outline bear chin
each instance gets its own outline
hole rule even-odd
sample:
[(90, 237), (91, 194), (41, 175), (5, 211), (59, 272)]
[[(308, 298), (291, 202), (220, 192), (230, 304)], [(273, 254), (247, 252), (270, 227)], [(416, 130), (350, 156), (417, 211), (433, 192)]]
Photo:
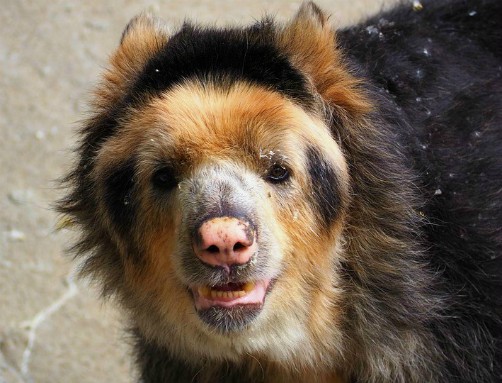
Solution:
[(200, 319), (213, 330), (215, 329), (220, 332), (225, 334), (239, 332), (244, 330), (250, 326), (254, 320), (258, 317), (262, 310), (263, 304), (244, 304), (242, 305), (238, 305), (228, 308), (220, 306), (215, 306), (205, 309), (197, 311)]

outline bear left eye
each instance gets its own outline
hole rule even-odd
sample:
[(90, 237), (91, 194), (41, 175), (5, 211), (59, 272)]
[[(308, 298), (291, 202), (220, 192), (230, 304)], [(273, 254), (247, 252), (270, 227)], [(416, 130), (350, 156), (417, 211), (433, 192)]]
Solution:
[(164, 190), (169, 190), (175, 187), (178, 183), (174, 173), (173, 169), (169, 167), (165, 167), (158, 170), (153, 174), (152, 181), (155, 187)]
[(267, 175), (267, 180), (273, 183), (281, 183), (287, 181), (290, 177), (290, 173), (288, 169), (286, 167), (279, 164), (274, 164), (270, 169)]

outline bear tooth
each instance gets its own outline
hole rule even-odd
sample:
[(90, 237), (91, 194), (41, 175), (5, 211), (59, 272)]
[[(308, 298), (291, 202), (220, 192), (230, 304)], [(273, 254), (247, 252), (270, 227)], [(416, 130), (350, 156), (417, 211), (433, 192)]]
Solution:
[(243, 290), (247, 293), (251, 291), (255, 288), (255, 283), (253, 282), (246, 282), (244, 286), (243, 285)]
[(248, 282), (243, 285), (242, 290), (223, 291), (219, 290), (215, 290), (208, 286), (201, 286), (197, 288), (199, 295), (205, 298), (213, 299), (220, 298), (239, 298), (244, 296), (255, 288), (256, 284), (255, 282)]

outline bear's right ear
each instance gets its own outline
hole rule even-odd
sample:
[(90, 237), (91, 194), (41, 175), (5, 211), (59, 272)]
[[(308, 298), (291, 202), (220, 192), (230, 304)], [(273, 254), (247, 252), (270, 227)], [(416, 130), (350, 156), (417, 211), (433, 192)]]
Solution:
[(169, 34), (165, 23), (159, 19), (147, 14), (140, 14), (131, 20), (126, 27), (121, 38), (120, 45), (110, 59), (110, 65), (104, 76), (104, 82), (98, 90), (98, 96), (101, 98), (100, 103), (108, 104), (116, 101), (120, 96), (124, 94), (151, 57), (155, 55), (167, 42), (169, 38)]

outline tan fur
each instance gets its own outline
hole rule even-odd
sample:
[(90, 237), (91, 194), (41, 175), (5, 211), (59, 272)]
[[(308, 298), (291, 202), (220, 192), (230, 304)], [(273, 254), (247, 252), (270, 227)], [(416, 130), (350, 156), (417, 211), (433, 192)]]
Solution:
[(103, 85), (98, 90), (94, 105), (100, 109), (108, 108), (119, 101), (122, 95), (124, 95), (128, 86), (130, 86), (151, 55), (156, 53), (168, 40), (168, 32), (161, 22), (152, 16), (145, 14), (141, 14), (131, 21), (124, 33), (119, 47), (110, 59), (110, 68), (104, 73)]
[(290, 55), (293, 61), (305, 74), (309, 75), (316, 89), (324, 100), (352, 115), (360, 115), (369, 112), (372, 107), (370, 102), (360, 90), (360, 81), (351, 75), (344, 65), (341, 52), (336, 46), (336, 35), (326, 16), (312, 3), (304, 3), (294, 19), (282, 29), (278, 37), (281, 48)]

